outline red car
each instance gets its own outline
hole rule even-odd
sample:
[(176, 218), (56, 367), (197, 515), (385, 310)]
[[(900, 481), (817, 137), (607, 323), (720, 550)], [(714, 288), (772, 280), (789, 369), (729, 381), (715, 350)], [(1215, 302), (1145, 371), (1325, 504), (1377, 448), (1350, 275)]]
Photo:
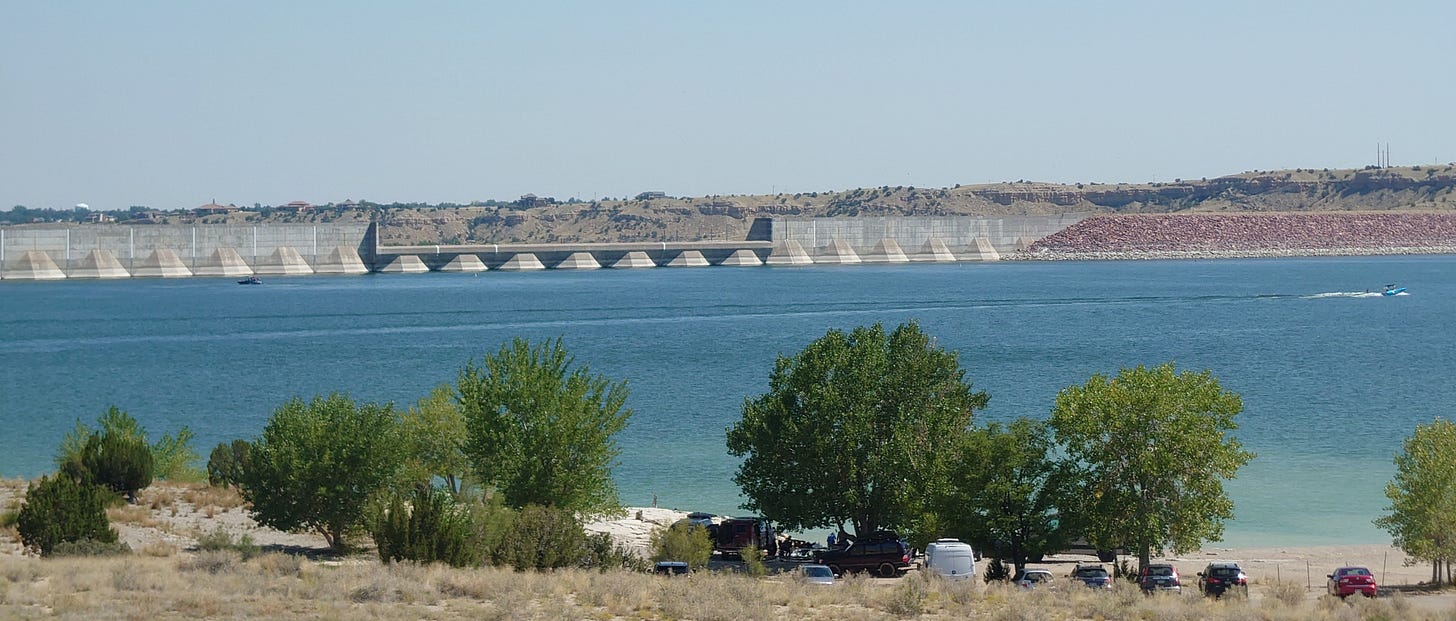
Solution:
[(1377, 593), (1377, 586), (1374, 576), (1366, 567), (1340, 567), (1328, 576), (1327, 586), (1329, 594), (1344, 598), (1350, 595), (1358, 593), (1370, 597), (1375, 597)]

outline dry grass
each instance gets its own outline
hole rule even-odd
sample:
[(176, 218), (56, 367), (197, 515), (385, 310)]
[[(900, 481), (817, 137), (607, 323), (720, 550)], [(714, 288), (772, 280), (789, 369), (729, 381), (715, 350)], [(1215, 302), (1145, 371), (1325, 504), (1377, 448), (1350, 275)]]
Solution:
[(1005, 586), (947, 582), (913, 573), (900, 581), (853, 577), (829, 588), (804, 585), (781, 575), (760, 579), (738, 574), (702, 574), (672, 578), (622, 572), (562, 571), (548, 574), (522, 573), (493, 568), (462, 570), (442, 566), (384, 565), (361, 556), (334, 562), (317, 562), (273, 552), (244, 561), (235, 551), (221, 550), (161, 557), (144, 554), (115, 558), (59, 559), (0, 557), (0, 618), (173, 619), (232, 617), (291, 619), (544, 619), (653, 620), (822, 619), (877, 621), (906, 618), (941, 620), (970, 618), (1009, 621), (1054, 619), (1295, 621), (1436, 620), (1456, 617), (1412, 598), (1350, 599), (1316, 598), (1297, 585), (1263, 584), (1250, 599), (1206, 600), (1193, 594), (1147, 597), (1125, 584), (1108, 593), (1073, 588), (1024, 592)]
[(204, 512), (210, 517), (214, 516), (216, 512), (226, 512), (244, 505), (244, 501), (235, 489), (228, 487), (213, 487), (203, 483), (191, 483), (172, 488), (178, 490), (178, 497), (183, 501), (191, 505), (199, 512)]
[[(209, 509), (221, 514), (243, 505), (232, 490), (172, 485), (147, 489), (138, 505), (111, 508), (109, 514), (119, 523), (177, 530), (182, 536), (152, 540), (122, 557), (40, 559), (0, 553), (0, 619), (58, 618), (159, 620), (230, 617), (284, 619), (585, 619), (602, 620), (834, 619), (856, 621), (982, 619), (997, 621), (1067, 620), (1275, 621), (1456, 620), (1456, 595), (1341, 600), (1316, 596), (1300, 584), (1276, 581), (1255, 583), (1252, 598), (1206, 600), (1194, 594), (1147, 597), (1126, 583), (1107, 593), (1075, 588), (1029, 592), (976, 582), (946, 582), (914, 571), (898, 581), (852, 576), (831, 587), (809, 587), (782, 575), (765, 578), (705, 573), (671, 579), (624, 572), (564, 571), (544, 574), (495, 569), (462, 570), (441, 566), (383, 565), (369, 555), (321, 562), (278, 552), (261, 553), (236, 532), (241, 515), (198, 524)], [(166, 514), (180, 511), (193, 520), (168, 526)], [(191, 551), (188, 538), (196, 538), (202, 550)]]
[(179, 546), (174, 543), (164, 540), (162, 541), (155, 541), (145, 544), (139, 551), (142, 555), (163, 558), (170, 557), (178, 553), (180, 550)]
[(107, 508), (106, 512), (108, 518), (112, 524), (122, 524), (140, 527), (153, 528), (160, 528), (165, 524), (158, 520), (149, 506), (141, 501), (137, 504), (125, 504)]

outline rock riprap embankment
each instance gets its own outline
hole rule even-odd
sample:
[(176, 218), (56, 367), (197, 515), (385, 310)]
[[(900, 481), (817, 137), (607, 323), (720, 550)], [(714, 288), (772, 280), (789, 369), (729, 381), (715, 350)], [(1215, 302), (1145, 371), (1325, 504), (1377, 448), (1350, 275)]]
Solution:
[(1085, 258), (1145, 258), (1241, 256), (1300, 256), (1354, 254), (1423, 254), (1456, 252), (1456, 213), (1381, 213), (1198, 214), (1130, 214), (1093, 216), (1031, 245), (1019, 258), (1036, 259)]

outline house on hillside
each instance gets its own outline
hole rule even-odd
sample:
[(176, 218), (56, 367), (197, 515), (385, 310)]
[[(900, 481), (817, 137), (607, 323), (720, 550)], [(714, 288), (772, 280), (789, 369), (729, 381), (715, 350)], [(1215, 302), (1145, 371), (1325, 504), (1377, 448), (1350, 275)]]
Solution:
[(225, 214), (234, 213), (241, 209), (233, 205), (222, 205), (212, 202), (193, 209), (194, 213), (199, 216), (204, 216)]
[(528, 193), (520, 197), (515, 203), (519, 208), (528, 208), (537, 206), (554, 204), (557, 202), (554, 198), (548, 197), (537, 197), (536, 195)]
[(284, 205), (278, 206), (274, 209), (298, 212), (306, 211), (314, 207), (308, 201), (292, 201)]
[(648, 200), (666, 198), (665, 192), (657, 191), (644, 191), (635, 196), (635, 200), (643, 201)]

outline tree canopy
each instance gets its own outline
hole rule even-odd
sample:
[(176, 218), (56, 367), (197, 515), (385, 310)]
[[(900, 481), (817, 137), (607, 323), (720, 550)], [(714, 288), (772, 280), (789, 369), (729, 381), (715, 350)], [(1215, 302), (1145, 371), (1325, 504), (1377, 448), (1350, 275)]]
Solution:
[(1060, 551), (1068, 540), (1066, 529), (1060, 528), (1059, 511), (1062, 501), (1072, 495), (1073, 480), (1064, 464), (1054, 457), (1050, 433), (1044, 423), (1022, 417), (1005, 426), (995, 423), (974, 430), (957, 451), (957, 459), (952, 469), (949, 490), (938, 504), (944, 532), (970, 542), (980, 550), (1023, 567), (1027, 561)]
[(620, 452), (613, 437), (626, 426), (632, 412), (624, 407), (628, 394), (627, 384), (591, 374), (586, 365), (576, 366), (559, 338), (533, 345), (518, 337), (476, 365), (473, 361), (460, 371), (456, 388), (466, 432), (464, 450), (480, 483), (493, 486), (512, 507), (521, 508), (532, 504), (588, 513), (612, 511), (620, 508), (617, 491), (610, 473)]
[(402, 429), (404, 440), (409, 446), (405, 468), (406, 476), (411, 483), (426, 482), (438, 477), (451, 493), (458, 494), (462, 491), (463, 479), (470, 469), (470, 464), (464, 452), (466, 433), (465, 419), (456, 401), (454, 388), (447, 384), (442, 384), (402, 415)]
[(958, 354), (938, 348), (912, 321), (887, 334), (881, 323), (849, 331), (831, 330), (791, 357), (779, 356), (769, 378), (769, 392), (744, 400), (741, 419), (727, 430), (728, 452), (745, 458), (734, 477), (747, 499), (744, 506), (791, 530), (849, 525), (857, 536), (888, 528), (913, 528), (924, 516), (928, 494), (945, 484), (951, 450), (967, 432), (975, 411), (985, 407), (988, 396), (973, 390), (959, 364)]
[(277, 408), (265, 426), (262, 437), (249, 448), (239, 487), (242, 497), (251, 503), (253, 518), (261, 524), (285, 531), (311, 530), (320, 533), (334, 550), (344, 550), (346, 532), (362, 522), (369, 498), (392, 480), (403, 461), (405, 446), (400, 438), (398, 417), (390, 405), (358, 404), (348, 397), (337, 393), (307, 401), (296, 397)]
[(1456, 423), (1438, 418), (1429, 424), (1417, 426), (1412, 435), (1405, 439), (1402, 452), (1395, 456), (1396, 474), (1386, 486), (1385, 494), (1391, 503), (1374, 523), (1391, 534), (1395, 544), (1413, 558), (1433, 562), (1433, 581), (1452, 581), (1450, 566), (1456, 559)]
[(1123, 368), (1114, 379), (1097, 373), (1085, 385), (1069, 387), (1058, 393), (1049, 423), (1085, 487), (1079, 496), (1082, 506), (1068, 512), (1092, 544), (1103, 550), (1124, 547), (1136, 552), (1144, 568), (1152, 555), (1169, 547), (1175, 554), (1195, 550), (1203, 541), (1221, 539), (1224, 520), (1231, 518), (1233, 506), (1221, 484), (1255, 456), (1228, 433), (1237, 428), (1234, 418), (1243, 409), (1240, 396), (1223, 389), (1209, 371), (1177, 373), (1172, 362), (1156, 367)]

